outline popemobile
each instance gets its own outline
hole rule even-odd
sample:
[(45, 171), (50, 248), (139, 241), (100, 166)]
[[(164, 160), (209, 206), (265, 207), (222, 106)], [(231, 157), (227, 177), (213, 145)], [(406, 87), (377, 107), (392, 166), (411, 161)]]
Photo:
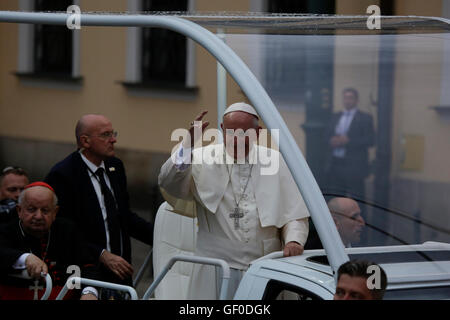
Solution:
[[(392, 16), (370, 17), (378, 22), (369, 28), (368, 16), (248, 15), (170, 15), (82, 13), (79, 22), (88, 30), (97, 26), (148, 27), (166, 28), (182, 34), (198, 43), (217, 60), (218, 115), (222, 115), (227, 105), (226, 75), (231, 76), (254, 107), (267, 128), (277, 130), (279, 141), (271, 146), (280, 150), (310, 213), (309, 234), (304, 254), (283, 258), (283, 252), (276, 251), (252, 262), (239, 284), (233, 299), (247, 300), (297, 299), (301, 300), (332, 299), (336, 290), (337, 270), (344, 262), (355, 259), (372, 261), (380, 265), (387, 274), (388, 284), (384, 299), (450, 299), (450, 171), (449, 167), (450, 103), (450, 21), (442, 18), (410, 16)], [(227, 297), (231, 268), (225, 260), (195, 255), (197, 220), (177, 214), (167, 201), (159, 207), (155, 223), (154, 244), (133, 285), (138, 283), (149, 261), (153, 261), (154, 280), (141, 299), (186, 299), (193, 264), (215, 265), (220, 278), (219, 298)], [(22, 23), (67, 25), (68, 13), (10, 12), (0, 12), (0, 23)], [(130, 292), (131, 300), (139, 298), (134, 288), (72, 276), (57, 298), (62, 299), (74, 282)], [(330, 206), (336, 198), (352, 199), (358, 209), (356, 216), (345, 216)], [(51, 291), (51, 279), (47, 278), (47, 291)], [(230, 305), (229, 314), (240, 313)], [(183, 312), (189, 313), (189, 304)]]

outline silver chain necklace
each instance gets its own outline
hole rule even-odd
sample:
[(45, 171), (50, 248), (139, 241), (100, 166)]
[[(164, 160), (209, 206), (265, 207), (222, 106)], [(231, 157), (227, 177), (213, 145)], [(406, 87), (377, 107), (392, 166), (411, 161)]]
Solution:
[(248, 178), (242, 193), (238, 201), (234, 192), (232, 180), (232, 174), (234, 166), (233, 167), (233, 163), (230, 171), (227, 164), (227, 170), (229, 174), (229, 178), (233, 195), (233, 199), (234, 199), (236, 205), (233, 212), (229, 214), (229, 217), (234, 219), (234, 226), (236, 230), (239, 229), (239, 219), (244, 217), (243, 211), (239, 208), (239, 205), (244, 195), (249, 183), (251, 176), (253, 165), (254, 164), (251, 164)]

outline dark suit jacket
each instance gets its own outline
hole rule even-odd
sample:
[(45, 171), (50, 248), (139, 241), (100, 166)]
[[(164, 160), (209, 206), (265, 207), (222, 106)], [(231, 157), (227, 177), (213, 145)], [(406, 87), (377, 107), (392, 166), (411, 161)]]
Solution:
[[(54, 166), (44, 180), (53, 187), (57, 195), (60, 208), (58, 215), (69, 218), (76, 222), (83, 233), (92, 255), (98, 259), (102, 251), (106, 246), (106, 236), (104, 223), (100, 206), (86, 166), (77, 150)], [(106, 174), (108, 175), (118, 205), (123, 245), (123, 253), (122, 257), (131, 263), (131, 247), (130, 236), (150, 245), (153, 238), (153, 225), (138, 216), (130, 210), (126, 176), (123, 164), (120, 159), (113, 157), (104, 161)]]
[[(348, 144), (345, 146), (346, 152), (344, 159), (347, 165), (351, 170), (353, 175), (358, 176), (362, 178), (366, 177), (369, 173), (368, 152), (368, 148), (374, 145), (375, 139), (375, 135), (373, 122), (373, 118), (370, 114), (357, 110), (351, 123), (347, 133), (349, 140)], [(342, 115), (342, 111), (337, 113), (333, 114), (325, 135), (328, 148), (328, 157), (326, 166), (326, 170), (330, 169), (333, 154), (333, 150), (329, 143), (331, 137), (335, 135), (335, 129)]]

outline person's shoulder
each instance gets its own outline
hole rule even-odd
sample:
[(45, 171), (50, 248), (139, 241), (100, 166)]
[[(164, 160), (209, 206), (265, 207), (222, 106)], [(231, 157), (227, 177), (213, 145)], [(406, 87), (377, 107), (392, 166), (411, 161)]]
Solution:
[(50, 171), (51, 172), (59, 171), (62, 172), (66, 171), (69, 169), (74, 167), (77, 162), (80, 158), (78, 151), (74, 151), (62, 160), (55, 164)]
[(115, 165), (119, 164), (123, 165), (123, 161), (120, 159), (116, 157), (110, 157), (105, 161), (109, 164), (117, 164)]

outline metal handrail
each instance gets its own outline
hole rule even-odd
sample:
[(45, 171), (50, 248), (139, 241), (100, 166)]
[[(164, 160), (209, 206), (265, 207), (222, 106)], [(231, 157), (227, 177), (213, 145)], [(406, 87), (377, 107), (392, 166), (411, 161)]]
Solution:
[(252, 261), (250, 264), (254, 264), (262, 260), (275, 259), (283, 258), (284, 256), (284, 255), (283, 251), (274, 251), (276, 252), (272, 252), (266, 255)]
[(133, 287), (136, 288), (140, 281), (144, 273), (144, 272), (148, 265), (151, 260), (152, 255), (153, 251), (153, 247), (147, 255), (136, 276), (134, 280), (133, 281)]
[[(45, 274), (41, 273), (41, 277), (45, 278), (46, 286), (45, 291), (43, 295), (40, 300), (47, 300), (49, 297), (53, 288), (53, 283), (51, 277), (48, 273), (44, 275)], [(17, 274), (11, 274), (8, 276), (10, 276), (22, 279), (32, 280), (32, 279), (25, 268), (21, 273)]]
[(62, 300), (67, 293), (70, 289), (69, 286), (73, 288), (75, 283), (79, 283), (85, 285), (104, 288), (113, 290), (124, 291), (128, 292), (131, 296), (131, 300), (138, 300), (138, 296), (134, 288), (129, 286), (106, 282), (90, 279), (78, 277), (70, 277), (66, 282), (64, 286), (61, 290), (55, 300)]
[(164, 277), (166, 275), (176, 262), (180, 261), (196, 263), (209, 265), (213, 265), (221, 267), (222, 271), (221, 275), (222, 281), (219, 299), (222, 300), (226, 299), (228, 291), (228, 287), (230, 276), (230, 268), (227, 262), (221, 259), (203, 257), (182, 255), (176, 255), (170, 259), (163, 269), (155, 279), (149, 287), (145, 293), (142, 299), (144, 300), (148, 300)]

